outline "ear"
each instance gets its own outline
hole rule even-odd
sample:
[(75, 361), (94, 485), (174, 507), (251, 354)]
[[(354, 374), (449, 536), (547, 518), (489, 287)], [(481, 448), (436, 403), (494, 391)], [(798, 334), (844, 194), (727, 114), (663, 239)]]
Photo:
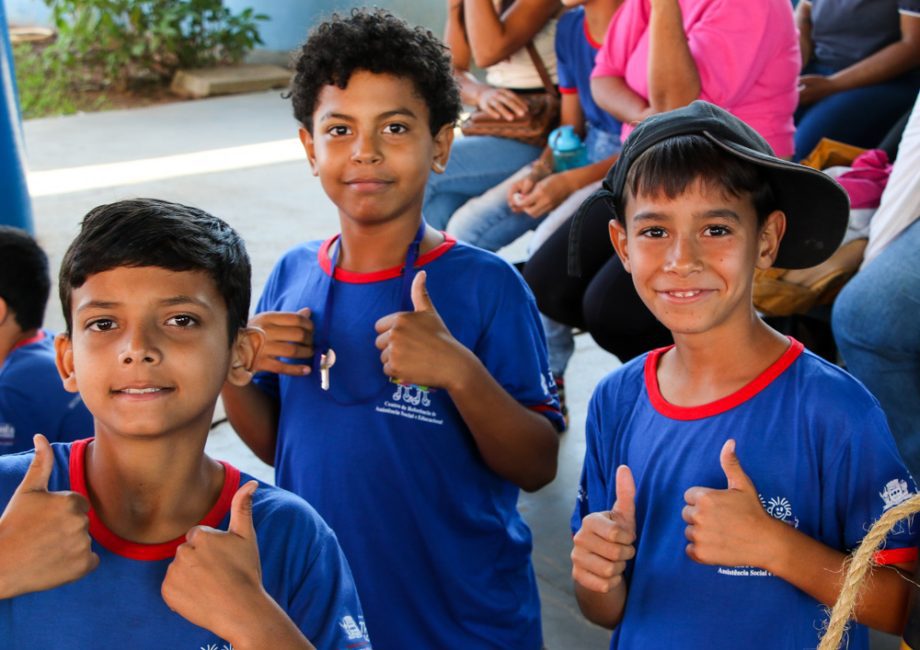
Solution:
[(305, 151), (309, 163), (314, 176), (318, 176), (318, 172), (316, 164), (315, 145), (312, 134), (304, 127), (301, 126), (298, 131), (299, 138)]
[(73, 357), (73, 349), (71, 337), (65, 333), (61, 333), (56, 336), (54, 341), (56, 366), (66, 391), (73, 393), (79, 392), (74, 366)]
[(614, 218), (609, 221), (609, 235), (614, 248), (617, 255), (620, 259), (625, 270), (629, 273), (631, 272), (627, 242), (627, 233), (626, 228), (618, 219)]
[(766, 269), (772, 266), (779, 252), (780, 244), (786, 229), (786, 217), (782, 211), (776, 210), (767, 217), (760, 230), (758, 237), (758, 248), (755, 266), (761, 269)]
[(10, 314), (7, 302), (0, 296), (0, 325), (4, 324), (7, 318)]
[(264, 331), (254, 327), (245, 327), (240, 329), (238, 334), (231, 348), (231, 362), (228, 370), (227, 381), (232, 385), (239, 387), (245, 386), (252, 380), (254, 363), (265, 341)]
[(444, 173), (447, 165), (454, 136), (454, 125), (451, 123), (444, 125), (434, 137), (434, 152), (432, 163), (432, 168), (434, 172), (439, 174)]

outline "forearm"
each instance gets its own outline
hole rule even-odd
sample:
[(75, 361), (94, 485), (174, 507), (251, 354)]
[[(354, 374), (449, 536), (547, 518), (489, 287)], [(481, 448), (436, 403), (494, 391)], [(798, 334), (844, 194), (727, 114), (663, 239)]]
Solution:
[(683, 27), (681, 10), (677, 0), (656, 0), (651, 3), (651, 12), (649, 22), (649, 57), (648, 62), (649, 104), (655, 113), (663, 112), (687, 105), (700, 96), (700, 81), (698, 69), (690, 51), (688, 41)]
[(246, 618), (234, 620), (234, 626), (240, 630), (233, 634), (233, 638), (228, 638), (234, 650), (261, 650), (265, 648), (272, 648), (276, 650), (316, 650), (314, 646), (310, 643), (280, 606), (266, 593), (263, 598), (258, 600), (248, 612)]
[(806, 0), (801, 0), (796, 7), (795, 14), (796, 27), (797, 27), (799, 34), (800, 51), (802, 59), (802, 69), (806, 66), (811, 58), (813, 46), (811, 38), (811, 3)]
[(280, 408), (276, 401), (252, 384), (241, 387), (226, 384), (222, 391), (223, 404), (230, 423), (239, 436), (258, 458), (270, 465), (274, 465), (275, 451)]
[(597, 104), (624, 124), (640, 122), (654, 112), (647, 101), (630, 88), (622, 77), (596, 77), (591, 79), (591, 92)]
[(582, 613), (589, 621), (608, 629), (613, 629), (621, 622), (627, 597), (627, 589), (625, 579), (609, 592), (605, 593), (590, 590), (575, 582), (574, 587), (576, 599)]
[(464, 0), (463, 8), (472, 57), (478, 67), (485, 68), (505, 59), (525, 46), (539, 31), (558, 9), (558, 0), (516, 0), (504, 16), (499, 16), (491, 0)]
[(920, 43), (913, 43), (901, 40), (886, 47), (863, 60), (828, 77), (833, 82), (837, 92), (849, 90), (890, 80), (916, 67), (920, 56)]
[(445, 27), (445, 42), (449, 49), (454, 67), (459, 70), (468, 70), (471, 56), (464, 23), (462, 2), (457, 2), (452, 0), (448, 5)]
[[(776, 521), (773, 533), (765, 538), (773, 540), (763, 562), (758, 565), (803, 591), (830, 608), (838, 599), (845, 575), (846, 555), (825, 545), (784, 523)], [(873, 570), (856, 602), (855, 617), (858, 622), (873, 628), (897, 634), (903, 630), (911, 584), (896, 568), (884, 566)]]
[(548, 419), (522, 405), (501, 387), (473, 353), (467, 350), (466, 359), (458, 365), (454, 380), (448, 388), (449, 394), (472, 434), (483, 460), (494, 472), (528, 491), (535, 491), (552, 481), (556, 472), (558, 447), (558, 436)]
[(491, 87), (487, 84), (481, 83), (469, 72), (454, 69), (454, 77), (458, 84), (460, 91), (462, 102), (469, 106), (478, 106), (481, 94)]

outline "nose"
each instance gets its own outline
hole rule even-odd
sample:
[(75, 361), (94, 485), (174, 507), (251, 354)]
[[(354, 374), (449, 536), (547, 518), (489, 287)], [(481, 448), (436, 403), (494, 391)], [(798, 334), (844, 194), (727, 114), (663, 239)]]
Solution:
[(119, 355), (119, 361), (126, 366), (136, 363), (151, 364), (158, 364), (162, 359), (162, 354), (155, 342), (154, 338), (148, 327), (138, 326), (126, 332), (124, 346)]
[(687, 275), (701, 270), (702, 265), (697, 242), (694, 237), (690, 236), (677, 235), (673, 239), (666, 258), (665, 270), (680, 275)]
[(360, 134), (355, 139), (355, 148), (353, 152), (352, 159), (358, 163), (372, 164), (380, 162), (382, 155), (379, 145), (379, 140), (376, 133), (372, 131), (366, 131)]

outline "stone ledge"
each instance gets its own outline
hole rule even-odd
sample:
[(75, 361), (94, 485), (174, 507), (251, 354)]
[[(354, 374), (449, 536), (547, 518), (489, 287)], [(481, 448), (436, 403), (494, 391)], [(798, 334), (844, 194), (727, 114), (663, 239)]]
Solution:
[(271, 65), (237, 65), (203, 69), (180, 70), (175, 74), (170, 88), (172, 92), (183, 97), (202, 98), (211, 96), (260, 91), (287, 86), (291, 76), (291, 72), (279, 66)]

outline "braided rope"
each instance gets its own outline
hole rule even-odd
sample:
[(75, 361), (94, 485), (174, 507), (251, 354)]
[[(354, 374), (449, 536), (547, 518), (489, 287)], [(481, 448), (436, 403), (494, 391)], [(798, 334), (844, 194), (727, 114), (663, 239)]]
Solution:
[(915, 494), (911, 498), (892, 508), (881, 516), (873, 525), (855, 552), (846, 562), (846, 574), (840, 594), (833, 608), (827, 628), (817, 650), (838, 650), (856, 605), (863, 583), (875, 564), (874, 558), (880, 546), (894, 527), (899, 521), (920, 511), (920, 494)]

